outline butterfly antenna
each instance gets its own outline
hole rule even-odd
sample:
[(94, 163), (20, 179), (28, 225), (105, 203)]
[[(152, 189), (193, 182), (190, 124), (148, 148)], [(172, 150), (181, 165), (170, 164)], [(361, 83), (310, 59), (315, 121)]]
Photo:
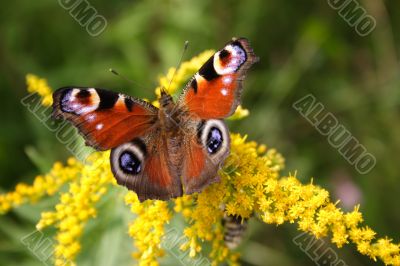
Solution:
[(175, 69), (173, 76), (172, 76), (168, 86), (168, 89), (165, 91), (168, 91), (173, 81), (178, 70), (179, 69), (183, 59), (185, 53), (188, 47), (189, 43), (189, 41), (185, 41), (182, 53), (176, 68)]
[(133, 84), (139, 87), (140, 88), (145, 90), (146, 88), (142, 85), (127, 78), (123, 75), (118, 72), (114, 69), (110, 68), (109, 71), (113, 74)]

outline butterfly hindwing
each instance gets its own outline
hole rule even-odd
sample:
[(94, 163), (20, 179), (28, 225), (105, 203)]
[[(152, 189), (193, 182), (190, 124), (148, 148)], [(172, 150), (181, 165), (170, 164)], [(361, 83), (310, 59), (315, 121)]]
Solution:
[(182, 166), (182, 179), (186, 194), (191, 194), (195, 192), (199, 192), (212, 183), (219, 182), (218, 170), (220, 169), (221, 165), (229, 154), (230, 148), (230, 141), (228, 128), (222, 120), (211, 119), (213, 120), (199, 121), (194, 135), (189, 129), (183, 138), (184, 148), (183, 154), (184, 154)]
[(154, 199), (167, 200), (171, 198), (179, 197), (183, 194), (182, 190), (182, 186), (179, 174), (175, 170), (170, 160), (167, 145), (167, 140), (161, 136), (156, 131), (143, 138), (137, 138), (128, 143), (125, 143), (111, 150), (110, 158), (112, 171), (117, 180), (118, 184), (122, 185), (136, 192), (140, 201), (148, 199)]
[(258, 60), (248, 42), (244, 37), (239, 39), (234, 39), (213, 55), (200, 69), (190, 81), (186, 87), (180, 99), (180, 104), (190, 112), (202, 119), (219, 119), (228, 117), (234, 112), (239, 104), (242, 90), (242, 82), (248, 69)]
[(77, 127), (86, 140), (86, 144), (93, 147), (98, 150), (107, 150), (118, 146), (124, 143), (132, 140), (136, 137), (143, 136), (157, 122), (157, 113), (158, 109), (147, 102), (121, 94), (97, 88), (65, 87), (54, 92), (53, 97), (53, 116), (57, 117), (61, 117), (70, 121), (73, 125)]

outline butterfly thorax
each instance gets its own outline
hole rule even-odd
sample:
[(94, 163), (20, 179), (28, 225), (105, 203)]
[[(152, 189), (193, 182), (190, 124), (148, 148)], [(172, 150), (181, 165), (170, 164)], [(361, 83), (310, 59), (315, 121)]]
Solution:
[(174, 101), (171, 95), (167, 94), (165, 91), (162, 91), (161, 96), (159, 100), (160, 106), (158, 115), (161, 126), (162, 129), (166, 132), (173, 133), (177, 133), (179, 130), (179, 126), (181, 123), (183, 112), (178, 107)]

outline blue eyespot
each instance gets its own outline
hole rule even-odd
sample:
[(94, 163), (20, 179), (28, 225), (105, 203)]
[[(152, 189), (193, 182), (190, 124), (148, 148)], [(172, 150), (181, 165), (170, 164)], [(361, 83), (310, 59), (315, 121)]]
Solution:
[(132, 153), (133, 152), (128, 151), (124, 151), (120, 156), (119, 161), (120, 168), (126, 173), (128, 174), (135, 175), (139, 174), (141, 170), (141, 163), (137, 156)]
[(207, 136), (207, 149), (210, 154), (214, 154), (215, 153), (219, 150), (222, 145), (223, 141), (222, 133), (218, 128), (214, 127), (212, 127), (209, 132)]

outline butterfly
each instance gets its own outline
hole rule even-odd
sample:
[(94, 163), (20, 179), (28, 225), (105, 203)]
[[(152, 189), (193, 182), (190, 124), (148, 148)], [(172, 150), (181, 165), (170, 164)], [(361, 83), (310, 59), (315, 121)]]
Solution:
[(250, 66), (259, 60), (246, 38), (234, 38), (207, 60), (195, 75), (189, 81), (176, 102), (166, 91), (162, 89), (158, 108), (143, 100), (103, 89), (70, 86), (61, 88), (53, 93), (53, 117), (65, 119), (71, 122), (83, 136), (87, 145), (100, 151), (111, 150), (110, 157), (111, 170), (118, 183), (137, 193), (140, 201), (151, 199), (166, 200), (201, 191), (209, 185), (219, 181), (218, 170), (230, 152), (230, 138), (228, 129), (223, 119), (232, 115), (240, 103), (243, 80)]

